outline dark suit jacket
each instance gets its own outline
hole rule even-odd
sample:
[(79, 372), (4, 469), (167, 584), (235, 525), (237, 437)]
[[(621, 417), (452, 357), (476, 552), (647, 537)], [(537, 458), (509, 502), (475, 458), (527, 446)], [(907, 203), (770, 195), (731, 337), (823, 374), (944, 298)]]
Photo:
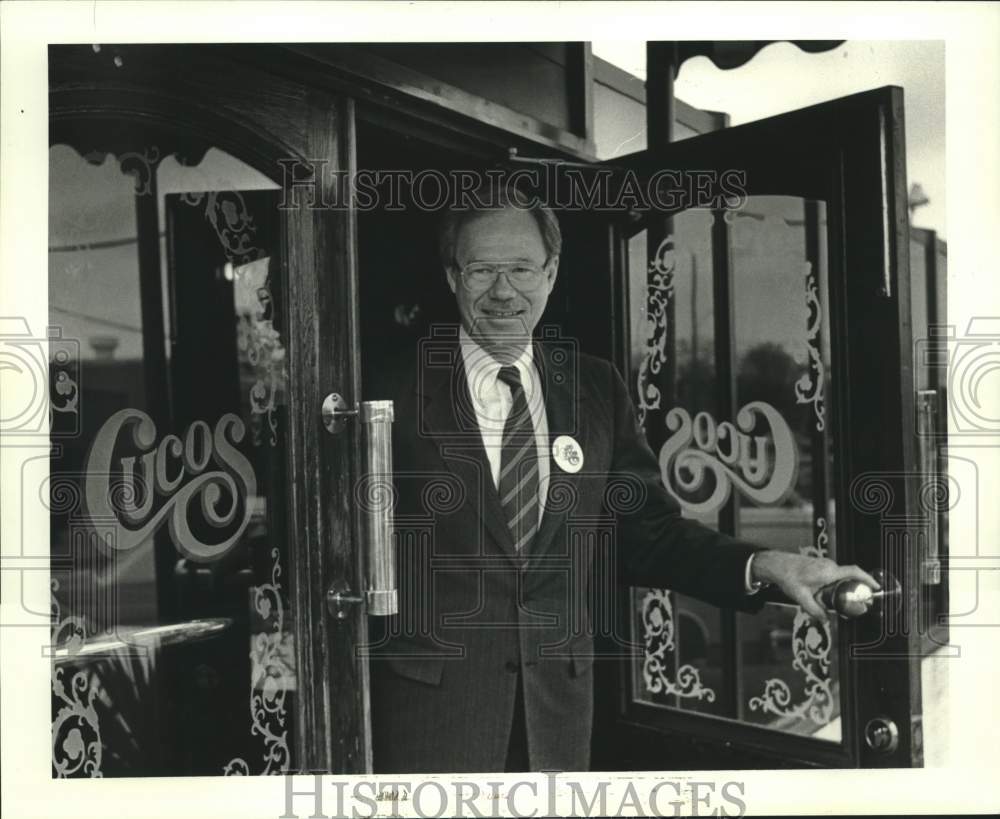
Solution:
[(574, 352), (565, 345), (535, 344), (535, 363), (542, 376), (550, 438), (571, 434), (583, 450), (584, 464), (576, 475), (563, 471), (551, 457), (547, 504), (537, 535), (523, 555), (515, 552), (494, 486), (467, 387), (460, 347), (454, 343), (425, 344), (405, 377), (383, 372), (378, 396), (395, 400), (394, 459), (400, 612), (392, 618), (372, 618), (372, 702), (375, 772), (483, 772), (504, 770), (518, 678), (522, 678), (531, 769), (588, 770), (593, 706), (593, 620), (606, 619), (615, 585), (619, 594), (630, 584), (669, 588), (721, 605), (752, 611), (762, 605), (744, 592), (744, 568), (755, 547), (682, 518), (677, 503), (663, 490), (657, 460), (646, 443), (625, 384), (610, 363)]

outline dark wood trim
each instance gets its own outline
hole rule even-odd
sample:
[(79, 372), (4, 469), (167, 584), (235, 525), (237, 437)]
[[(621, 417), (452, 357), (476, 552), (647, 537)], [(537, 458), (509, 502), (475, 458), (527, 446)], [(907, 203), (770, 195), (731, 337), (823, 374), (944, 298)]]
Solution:
[[(357, 647), (368, 644), (368, 615), (359, 608), (348, 648), (353, 652), (361, 701), (359, 714), (355, 703), (348, 706), (347, 720), (354, 720), (357, 727), (359, 748), (351, 769), (355, 771), (369, 773), (373, 771), (373, 754), (371, 732), (370, 671), (369, 662), (356, 651)], [(344, 286), (347, 350), (360, 351), (360, 312), (358, 238), (358, 212), (353, 206), (346, 211), (344, 229), (344, 253), (345, 271)], [(346, 559), (345, 572), (353, 565), (353, 589), (363, 589), (368, 571), (364, 558), (362, 516), (354, 514), (353, 542), (348, 542), (346, 551), (341, 543), (342, 559)], [(353, 99), (348, 98), (342, 101), (342, 115), (345, 119), (344, 136), (344, 166), (351, 176), (357, 172), (356, 108)], [(356, 403), (362, 399), (360, 354), (347, 356), (347, 382)], [(362, 468), (362, 436), (360, 426), (355, 424), (351, 443), (352, 475), (360, 476)], [(348, 501), (353, 509), (353, 491)], [(338, 693), (332, 689), (331, 695)]]
[[(722, 769), (720, 755), (741, 759), (732, 767), (748, 769), (773, 767), (794, 768), (829, 767), (852, 767), (844, 742), (825, 741), (783, 732), (726, 718), (663, 707), (632, 701), (628, 706), (622, 727), (631, 731), (648, 732), (662, 749), (676, 744), (700, 747), (701, 763), (691, 756), (691, 769)], [(625, 762), (637, 769), (662, 769), (654, 754), (650, 754), (644, 767), (641, 758), (629, 757)]]
[(396, 133), (451, 151), (454, 155), (464, 157), (473, 162), (481, 163), (484, 167), (494, 165), (499, 159), (506, 159), (512, 142), (484, 137), (483, 134), (444, 125), (432, 119), (424, 118), (399, 109), (364, 100), (354, 99), (356, 123), (370, 124), (387, 131)]
[[(291, 490), (296, 500), (293, 518), (299, 529), (295, 543), (316, 544), (315, 548), (297, 548), (298, 622), (311, 625), (311, 631), (300, 629), (299, 636), (312, 635), (298, 655), (302, 677), (312, 684), (313, 696), (301, 715), (306, 735), (300, 739), (301, 770), (340, 773), (356, 773), (370, 771), (370, 740), (367, 722), (367, 668), (354, 649), (366, 636), (366, 621), (360, 606), (346, 621), (334, 622), (326, 612), (325, 591), (334, 580), (345, 580), (357, 590), (361, 572), (353, 497), (354, 482), (359, 462), (357, 425), (340, 435), (331, 437), (320, 424), (319, 408), (326, 393), (337, 390), (351, 399), (358, 395), (357, 363), (350, 351), (357, 349), (356, 226), (353, 211), (300, 207), (288, 211), (288, 270), (289, 304), (295, 318), (290, 327), (295, 343), (290, 346), (290, 380), (298, 385), (293, 427), (295, 460)], [(337, 169), (351, 170), (354, 160), (352, 102), (312, 90), (307, 101), (307, 145), (311, 156), (329, 158)], [(322, 182), (323, 195), (334, 201), (336, 181), (331, 173)]]
[[(851, 401), (854, 387), (850, 380), (850, 365), (845, 342), (837, 344), (835, 339), (848, 339), (850, 331), (850, 308), (848, 292), (849, 269), (846, 251), (847, 235), (845, 220), (846, 199), (844, 157), (840, 152), (829, 168), (827, 201), (828, 290), (830, 321), (833, 390), (827, 405), (833, 408), (830, 426), (835, 446), (831, 477), (836, 509), (849, 509), (851, 478), (854, 474), (854, 448), (849, 445)], [(842, 622), (838, 651), (838, 661), (841, 672), (841, 705), (842, 735), (853, 766), (858, 766), (860, 743), (856, 729), (860, 711), (858, 677), (859, 673), (855, 663), (850, 661), (850, 647), (857, 639), (857, 624)], [(837, 554), (838, 562), (855, 559), (854, 516), (841, 514), (836, 522)]]
[(587, 141), (591, 154), (595, 151), (593, 137), (594, 131), (593, 84), (593, 60), (590, 42), (569, 42), (567, 46), (568, 63), (566, 67), (567, 95), (569, 106), (570, 130)]
[(650, 147), (663, 147), (668, 145), (673, 139), (676, 104), (673, 87), (678, 64), (675, 43), (650, 41), (646, 45), (647, 87), (646, 105), (647, 143)]
[(585, 138), (544, 122), (372, 54), (364, 52), (360, 47), (335, 44), (303, 44), (278, 47), (288, 55), (312, 65), (309, 82), (316, 84), (339, 84), (341, 90), (346, 90), (343, 83), (349, 80), (351, 90), (362, 99), (373, 101), (380, 98), (390, 105), (411, 106), (414, 113), (427, 104), (439, 117), (442, 112), (457, 114), (503, 132), (508, 145), (513, 137), (558, 150), (574, 157), (594, 160), (594, 145)]
[(628, 230), (619, 224), (612, 222), (609, 226), (609, 257), (611, 276), (613, 309), (618, 319), (614, 325), (613, 362), (631, 389), (635, 382), (635, 373), (631, 365), (631, 329), (632, 311), (628, 246), (631, 237), (641, 230), (642, 226), (635, 230)]
[[(852, 459), (846, 476), (858, 481), (868, 475), (880, 482), (886, 497), (885, 507), (866, 511), (849, 504), (848, 527), (842, 534), (842, 560), (852, 561), (856, 549), (863, 566), (879, 565), (894, 572), (904, 587), (899, 616), (856, 620), (851, 649), (857, 674), (857, 727), (854, 731), (859, 762), (864, 767), (922, 766), (920, 636), (916, 616), (920, 592), (919, 555), (914, 539), (919, 526), (918, 473), (913, 406), (914, 384), (909, 269), (909, 248), (902, 89), (880, 90), (879, 103), (854, 123), (858, 138), (844, 145), (844, 190), (868, 193), (854, 196), (843, 209), (846, 244), (847, 331), (840, 348), (846, 352), (846, 371), (840, 382), (851, 389), (844, 419), (866, 419), (867, 423), (851, 425)], [(865, 723), (876, 717), (890, 718), (899, 727), (899, 750), (889, 755), (871, 750), (860, 738)], [(872, 188), (871, 180), (880, 178), (884, 163), (892, 186), (888, 192), (888, 236), (883, 231), (882, 198)], [(890, 243), (889, 296), (883, 294), (882, 243)], [(885, 157), (878, 148), (880, 140), (885, 144)], [(850, 487), (844, 499), (851, 501)]]
[(630, 357), (630, 335), (629, 326), (630, 312), (627, 258), (622, 255), (628, 244), (620, 240), (621, 232), (618, 226), (610, 222), (606, 227), (607, 243), (607, 263), (610, 274), (609, 281), (609, 302), (612, 314), (611, 360), (624, 378), (631, 378), (629, 363)]
[[(717, 405), (714, 409), (716, 419), (734, 420), (737, 412), (737, 367), (734, 357), (735, 320), (734, 283), (730, 225), (725, 221), (725, 211), (714, 210), (711, 231), (712, 260), (714, 360)], [(736, 718), (742, 717), (742, 644), (737, 614), (731, 610), (720, 610), (720, 634), (723, 645), (731, 649), (724, 652), (722, 659), (723, 672), (722, 693), (728, 711)], [(740, 499), (734, 491), (717, 516), (719, 531), (738, 536)]]

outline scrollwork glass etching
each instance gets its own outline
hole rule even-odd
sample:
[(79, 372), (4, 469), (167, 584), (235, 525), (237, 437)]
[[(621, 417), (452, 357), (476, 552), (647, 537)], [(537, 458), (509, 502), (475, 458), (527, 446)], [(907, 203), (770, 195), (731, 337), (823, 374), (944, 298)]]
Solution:
[[(54, 713), (51, 726), (53, 775), (57, 778), (85, 777), (98, 778), (102, 776), (103, 747), (100, 720), (95, 704), (99, 691), (99, 683), (94, 679), (87, 666), (80, 669), (61, 667), (53, 663), (51, 681)], [(56, 594), (60, 587), (58, 579), (51, 579), (51, 646), (63, 648), (72, 655), (78, 654), (86, 640), (86, 626), (82, 618), (72, 615), (63, 616)]]
[[(803, 696), (797, 701), (788, 683), (778, 676), (766, 680), (763, 692), (749, 699), (748, 704), (751, 711), (760, 711), (781, 718), (782, 724), (789, 725), (795, 721), (809, 720), (817, 729), (827, 725), (833, 715), (834, 699), (832, 688), (830, 654), (834, 644), (834, 637), (830, 623), (820, 623), (805, 613), (801, 607), (796, 607), (791, 636), (792, 648), (792, 669), (800, 674), (803, 686)], [(817, 523), (816, 544), (802, 547), (800, 553), (807, 556), (826, 557), (828, 539), (826, 519), (818, 518)]]
[(807, 329), (806, 333), (809, 357), (808, 368), (795, 384), (796, 399), (800, 403), (813, 405), (815, 414), (815, 426), (818, 432), (825, 430), (825, 411), (824, 382), (826, 375), (820, 340), (822, 325), (822, 310), (818, 290), (818, 281), (810, 263), (806, 262), (804, 266), (806, 289), (806, 315)]
[[(272, 549), (273, 561), (271, 582), (252, 588), (253, 607), (261, 622), (260, 630), (253, 634), (250, 653), (251, 665), (250, 707), (251, 735), (262, 737), (264, 744), (262, 774), (287, 773), (290, 760), (288, 741), (286, 694), (295, 687), (295, 661), (291, 635), (285, 622), (280, 578), (281, 572), (279, 549)], [(240, 756), (231, 760), (224, 768), (225, 775), (248, 775), (253, 772), (249, 763)]]
[(647, 333), (646, 340), (647, 352), (640, 365), (637, 376), (638, 411), (640, 424), (645, 424), (648, 411), (661, 409), (661, 391), (657, 383), (657, 379), (667, 358), (673, 351), (667, 351), (668, 325), (668, 308), (674, 292), (675, 255), (673, 237), (667, 236), (660, 244), (649, 263), (647, 271), (648, 280), (647, 291)]
[(641, 599), (640, 606), (644, 645), (642, 670), (645, 689), (649, 694), (685, 698), (703, 699), (713, 703), (716, 698), (715, 692), (703, 684), (699, 670), (690, 664), (681, 664), (671, 675), (670, 668), (676, 664), (674, 635), (675, 631), (674, 607), (668, 591), (649, 588)]

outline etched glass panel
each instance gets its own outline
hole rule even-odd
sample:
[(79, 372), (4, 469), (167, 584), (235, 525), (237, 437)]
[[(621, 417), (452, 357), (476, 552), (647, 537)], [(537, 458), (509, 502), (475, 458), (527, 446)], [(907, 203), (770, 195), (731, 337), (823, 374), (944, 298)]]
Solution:
[[(707, 211), (687, 211), (674, 218), (674, 235), (658, 248), (647, 248), (647, 231), (638, 232), (629, 243), (631, 331), (631, 362), (638, 405), (654, 452), (673, 436), (663, 419), (667, 410), (676, 409), (690, 418), (701, 412), (716, 413), (712, 214)], [(718, 715), (727, 714), (722, 670), (724, 649), (722, 616), (718, 609), (701, 601), (663, 589), (632, 588), (633, 641), (644, 647), (633, 674), (635, 699), (643, 702)], [(685, 497), (706, 507), (689, 510), (686, 515), (716, 529), (719, 511), (711, 505), (711, 487), (706, 485), (685, 491)]]
[[(777, 549), (836, 559), (836, 526), (833, 481), (835, 423), (833, 418), (825, 204), (791, 197), (756, 196), (733, 216), (731, 238), (733, 275), (734, 355), (738, 408), (747, 415), (743, 424), (738, 413), (737, 426), (755, 442), (752, 465), (760, 477), (738, 494), (738, 534), (744, 538)], [(740, 719), (774, 729), (834, 741), (841, 740), (839, 661), (836, 617), (827, 625), (816, 624), (796, 607), (769, 605), (755, 616), (740, 615), (737, 622), (741, 678)]]
[(292, 707), (297, 685), (290, 605), (286, 495), (286, 342), (277, 186), (235, 158), (215, 149), (192, 152), (130, 139), (127, 130), (116, 134), (114, 149), (79, 152), (76, 146), (57, 144), (50, 149), (49, 317), (56, 337), (50, 364), (53, 449), (47, 488), (51, 519), (53, 777), (281, 773), (292, 765)]
[[(632, 351), (638, 403), (651, 446), (659, 456), (664, 484), (688, 516), (715, 528), (724, 513), (738, 536), (774, 548), (836, 558), (830, 334), (825, 205), (794, 197), (750, 197), (742, 209), (724, 214), (688, 211), (674, 218), (674, 234), (659, 249), (649, 248), (650, 266), (640, 272), (634, 260), (641, 255), (633, 240), (629, 255), (632, 302)], [(825, 740), (841, 741), (837, 624), (815, 625), (794, 606), (767, 605), (758, 615), (736, 615), (661, 589), (632, 589), (633, 637), (646, 650), (633, 667), (633, 697), (637, 702), (705, 713)], [(733, 369), (735, 416), (721, 401), (725, 393), (716, 373), (716, 361), (729, 359)], [(730, 349), (715, 352), (716, 321), (732, 322)], [(729, 282), (730, 307), (721, 310), (713, 301), (713, 278), (718, 283)], [(712, 257), (713, 248), (728, 247), (728, 261)]]

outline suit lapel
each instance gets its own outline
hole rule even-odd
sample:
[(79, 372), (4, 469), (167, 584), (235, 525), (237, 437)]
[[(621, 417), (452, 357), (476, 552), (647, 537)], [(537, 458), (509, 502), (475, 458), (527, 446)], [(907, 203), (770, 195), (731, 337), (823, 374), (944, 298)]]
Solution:
[(420, 422), (420, 431), (436, 443), (444, 464), (466, 487), (471, 508), (504, 553), (520, 566), (526, 558), (516, 552), (512, 536), (505, 519), (497, 490), (492, 481), (490, 465), (486, 455), (467, 381), (460, 346), (455, 344), (451, 358), (452, 366), (424, 367), (417, 389), (423, 395), (424, 415)]
[(565, 345), (535, 344), (534, 358), (543, 382), (550, 445), (548, 454), (549, 462), (549, 484), (545, 509), (538, 533), (528, 548), (530, 558), (539, 556), (548, 548), (557, 530), (564, 525), (568, 515), (573, 509), (572, 499), (578, 496), (577, 475), (564, 471), (556, 462), (552, 455), (551, 443), (562, 434), (574, 437), (585, 454), (588, 450), (587, 429), (581, 408), (585, 398), (580, 389), (575, 357), (566, 350)]
[[(491, 475), (467, 381), (460, 347), (456, 342), (450, 356), (451, 366), (425, 367), (416, 390), (423, 395), (424, 416), (420, 421), (420, 432), (435, 441), (444, 464), (469, 491), (469, 502), (473, 512), (505, 554), (519, 567), (545, 551), (573, 508), (577, 489), (577, 476), (562, 470), (555, 461), (549, 446), (549, 486), (545, 509), (536, 535), (525, 555), (517, 552)], [(544, 393), (550, 445), (559, 435), (569, 435), (576, 439), (585, 454), (588, 450), (588, 435), (581, 408), (586, 401), (579, 387), (575, 358), (563, 346), (535, 342), (534, 361), (540, 375)]]

